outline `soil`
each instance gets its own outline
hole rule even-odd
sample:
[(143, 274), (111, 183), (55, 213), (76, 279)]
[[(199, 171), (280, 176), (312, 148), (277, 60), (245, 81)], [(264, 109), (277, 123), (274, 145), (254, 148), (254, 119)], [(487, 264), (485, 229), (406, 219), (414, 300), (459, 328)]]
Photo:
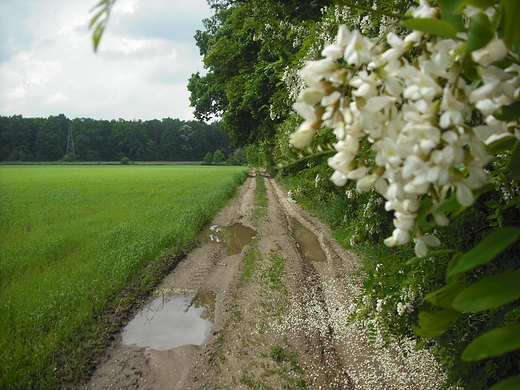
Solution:
[[(164, 280), (158, 290), (191, 294), (196, 297), (210, 290), (217, 294), (215, 324), (202, 345), (185, 345), (164, 351), (124, 346), (120, 338), (107, 350), (104, 360), (81, 389), (319, 389), (440, 389), (444, 377), (432, 357), (425, 351), (410, 353), (405, 358), (398, 348), (372, 348), (363, 333), (346, 324), (354, 298), (359, 292), (355, 276), (359, 265), (358, 259), (335, 242), (329, 229), (316, 218), (300, 208), (274, 179), (262, 172), (267, 189), (268, 207), (255, 206), (255, 179), (253, 171), (234, 199), (212, 221), (213, 225), (228, 226), (240, 223), (257, 231), (256, 237), (237, 254), (230, 255), (223, 245), (216, 243), (203, 243), (187, 255)], [(309, 257), (295, 238), (294, 227), (303, 226), (315, 234), (326, 257), (326, 261), (316, 261)]]

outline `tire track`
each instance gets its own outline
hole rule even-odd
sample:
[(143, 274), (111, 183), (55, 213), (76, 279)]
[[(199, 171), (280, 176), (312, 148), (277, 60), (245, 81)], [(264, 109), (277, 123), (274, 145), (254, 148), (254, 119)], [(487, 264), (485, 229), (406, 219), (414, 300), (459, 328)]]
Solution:
[[(216, 323), (207, 340), (201, 346), (187, 345), (167, 351), (132, 349), (116, 347), (107, 357), (107, 363), (85, 389), (127, 388), (134, 389), (269, 389), (304, 388), (314, 390), (437, 390), (442, 388), (429, 359), (416, 355), (406, 360), (395, 350), (388, 352), (381, 349), (370, 348), (366, 339), (355, 328), (345, 326), (354, 299), (360, 292), (352, 276), (358, 268), (358, 259), (333, 240), (329, 227), (298, 206), (272, 177), (262, 172), (267, 191), (268, 203), (266, 215), (253, 217), (256, 182), (254, 174), (250, 175), (238, 194), (211, 222), (226, 227), (239, 222), (258, 231), (257, 238), (239, 254), (228, 256), (225, 248), (217, 244), (203, 244), (188, 255), (164, 281), (158, 294), (215, 291), (218, 296)], [(326, 255), (326, 261), (310, 261), (304, 257), (294, 236), (292, 217), (314, 233)], [(275, 258), (284, 260), (283, 287), (277, 290), (265, 285)], [(244, 280), (243, 273), (248, 256), (255, 261), (250, 276)]]
[(354, 299), (360, 292), (359, 285), (354, 276), (359, 267), (359, 260), (335, 241), (329, 228), (319, 220), (300, 208), (273, 178), (266, 175), (265, 179), (272, 202), (277, 204), (285, 218), (285, 223), (292, 232), (290, 219), (295, 218), (304, 226), (315, 233), (328, 259), (324, 262), (308, 261), (299, 253), (299, 261), (293, 262), (294, 272), (290, 273), (289, 283), (292, 287), (293, 304), (281, 331), (299, 330), (294, 332), (294, 337), (303, 337), (309, 352), (306, 356), (315, 374), (313, 389), (400, 390), (405, 389), (437, 390), (442, 387), (443, 377), (439, 366), (427, 351), (414, 352), (412, 343), (409, 343), (406, 359), (401, 352), (402, 347), (395, 344), (392, 348), (372, 347), (368, 339), (352, 325), (347, 326), (347, 318), (352, 313)]
[[(333, 258), (338, 258), (337, 253), (327, 245), (323, 232), (310, 222), (310, 218), (292, 201), (273, 178), (263, 175), (268, 191), (269, 201), (283, 220), (286, 229), (290, 234), (290, 240), (299, 256), (292, 263), (292, 278), (288, 282), (291, 289), (293, 308), (292, 318), (288, 322), (298, 326), (299, 332), (293, 336), (305, 344), (303, 357), (306, 366), (310, 367), (313, 373), (312, 380), (317, 388), (321, 387), (333, 390), (346, 390), (353, 389), (351, 379), (342, 365), (338, 352), (335, 347), (335, 329), (329, 322), (330, 310), (326, 297), (326, 286), (317, 267), (322, 266)], [(319, 241), (327, 256), (327, 262), (316, 262), (310, 261), (304, 257), (299, 246), (294, 237), (291, 218), (296, 218), (299, 222), (317, 235)]]

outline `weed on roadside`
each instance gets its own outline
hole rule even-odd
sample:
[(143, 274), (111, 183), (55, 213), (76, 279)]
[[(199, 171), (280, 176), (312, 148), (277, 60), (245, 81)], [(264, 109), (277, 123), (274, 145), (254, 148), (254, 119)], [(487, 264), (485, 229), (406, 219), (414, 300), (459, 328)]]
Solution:
[(249, 248), (246, 252), (243, 259), (243, 267), (241, 275), (241, 280), (244, 282), (249, 282), (253, 277), (258, 266), (262, 259), (260, 251), (258, 247), (259, 243), (259, 238), (255, 236), (249, 244)]
[(275, 253), (271, 253), (269, 257), (270, 257), (271, 263), (268, 268), (264, 269), (260, 277), (269, 288), (281, 290), (284, 285), (282, 279), (285, 269), (285, 260), (280, 255)]
[(265, 183), (264, 177), (257, 172), (255, 180), (256, 180), (255, 200), (254, 201), (255, 208), (253, 212), (253, 220), (259, 220), (266, 217), (267, 215), (268, 200), (267, 195), (267, 189)]

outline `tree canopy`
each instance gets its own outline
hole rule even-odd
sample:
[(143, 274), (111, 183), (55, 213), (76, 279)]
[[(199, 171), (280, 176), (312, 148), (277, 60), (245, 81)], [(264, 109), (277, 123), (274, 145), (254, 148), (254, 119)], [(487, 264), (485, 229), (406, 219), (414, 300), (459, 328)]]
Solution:
[(195, 38), (207, 70), (205, 76), (198, 73), (193, 74), (189, 81), (188, 88), (191, 93), (191, 104), (195, 109), (195, 116), (202, 121), (214, 117), (221, 117), (223, 127), (237, 144), (242, 146), (260, 141), (272, 140), (275, 134), (275, 127), (285, 119), (289, 112), (291, 103), (287, 91), (281, 82), (285, 70), (296, 58), (304, 43), (295, 44), (303, 26), (310, 26), (322, 17), (321, 8), (329, 4), (328, 0), (285, 1), (277, 0), (250, 0), (248, 1), (209, 1), (215, 12), (212, 17), (204, 20), (205, 31), (197, 31)]
[(218, 122), (208, 124), (198, 121), (185, 121), (169, 118), (144, 121), (138, 120), (97, 120), (89, 118), (76, 118), (71, 120), (62, 114), (45, 118), (25, 118), (20, 115), (0, 117), (0, 161), (56, 161), (64, 158), (67, 150), (67, 141), (69, 126), (71, 126), (75, 148), (76, 159), (84, 161), (118, 161), (125, 156), (134, 161), (202, 161), (205, 155), (220, 150), (227, 156), (232, 155), (234, 151), (228, 134), (222, 131)]

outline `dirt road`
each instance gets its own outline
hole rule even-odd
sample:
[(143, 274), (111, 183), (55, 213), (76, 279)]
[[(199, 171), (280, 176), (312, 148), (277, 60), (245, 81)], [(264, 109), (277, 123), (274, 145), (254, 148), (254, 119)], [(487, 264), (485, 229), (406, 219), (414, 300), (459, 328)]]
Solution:
[[(273, 179), (265, 175), (264, 182), (267, 188), (268, 207), (255, 206), (256, 179), (252, 174), (241, 188), (240, 193), (217, 215), (212, 224), (224, 227), (239, 223), (256, 231), (256, 237), (237, 254), (230, 254), (222, 244), (207, 242), (191, 252), (162, 283), (157, 293), (190, 293), (196, 298), (209, 291), (216, 293), (215, 323), (202, 345), (186, 345), (166, 350), (125, 346), (120, 341), (107, 352), (106, 360), (82, 389), (365, 389), (439, 389), (442, 378), (432, 358), (425, 352), (411, 354), (405, 360), (397, 350), (372, 349), (359, 333), (345, 323), (358, 289), (352, 276), (358, 264), (354, 255), (345, 251), (332, 239), (329, 229), (318, 220), (301, 209)], [(316, 258), (304, 244), (317, 239), (320, 245)], [(303, 233), (302, 245), (294, 238)], [(326, 261), (318, 261), (321, 249)]]

